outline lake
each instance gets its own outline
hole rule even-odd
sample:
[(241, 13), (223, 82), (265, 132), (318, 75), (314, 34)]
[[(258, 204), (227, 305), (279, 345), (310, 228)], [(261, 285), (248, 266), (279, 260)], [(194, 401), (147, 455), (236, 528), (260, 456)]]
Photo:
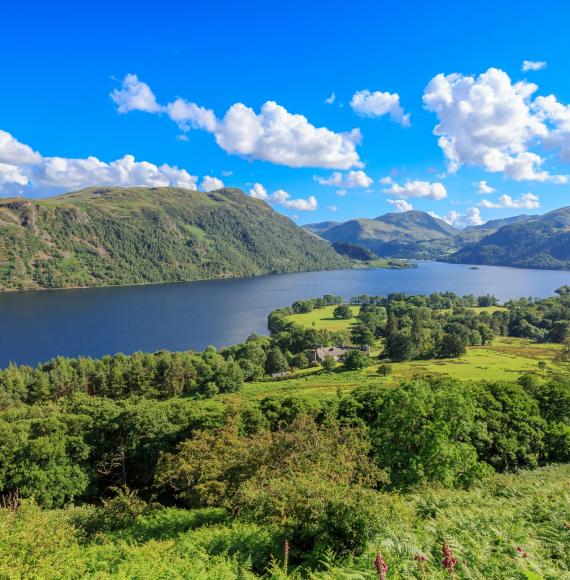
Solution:
[(267, 333), (266, 320), (270, 311), (299, 299), (321, 296), (326, 293), (338, 294), (347, 299), (359, 294), (383, 295), (400, 290), (409, 294), (423, 294), (438, 291), (452, 291), (459, 294), (494, 294), (501, 300), (526, 296), (545, 297), (553, 294), (557, 287), (570, 283), (570, 272), (518, 269), (484, 266), (475, 271), (468, 266), (433, 262), (419, 262), (417, 269), (399, 270), (349, 270), (271, 275), (258, 277), (145, 286), (9, 293), (0, 294), (0, 368), (12, 361), (21, 364), (36, 364), (58, 355), (73, 356), (83, 355), (97, 357), (108, 353), (140, 351), (202, 349), (209, 345), (220, 347), (243, 341), (251, 332)]

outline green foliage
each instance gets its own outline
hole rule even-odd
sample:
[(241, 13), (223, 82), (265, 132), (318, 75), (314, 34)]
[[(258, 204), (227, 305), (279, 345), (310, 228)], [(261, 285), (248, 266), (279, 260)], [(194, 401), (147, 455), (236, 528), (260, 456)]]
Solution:
[(369, 365), (369, 360), (366, 354), (362, 350), (354, 349), (356, 350), (351, 350), (344, 354), (342, 358), (342, 362), (347, 370), (359, 370), (364, 368)]
[(353, 317), (353, 313), (351, 308), (347, 305), (341, 304), (334, 309), (333, 314), (333, 318), (343, 320), (348, 320)]
[(0, 205), (0, 289), (53, 288), (165, 282), (252, 275), (274, 272), (289, 272), (348, 267), (349, 263), (326, 244), (304, 231), (260, 201), (255, 200), (235, 189), (225, 189), (206, 193), (176, 188), (109, 188), (94, 188), (38, 201), (8, 200)]
[(322, 366), (325, 371), (329, 372), (335, 369), (337, 363), (334, 357), (333, 357), (329, 355), (326, 355), (322, 362)]

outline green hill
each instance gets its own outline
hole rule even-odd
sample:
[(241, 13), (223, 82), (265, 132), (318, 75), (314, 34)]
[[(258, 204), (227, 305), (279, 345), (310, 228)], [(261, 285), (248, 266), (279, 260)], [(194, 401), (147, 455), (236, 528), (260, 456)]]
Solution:
[(9, 199), (0, 201), (0, 290), (15, 289), (56, 288), (166, 282), (257, 275), (266, 273), (347, 268), (348, 262), (328, 245), (273, 210), (264, 202), (253, 199), (237, 189), (223, 189), (206, 193), (178, 188), (92, 188), (41, 200)]
[(548, 213), (543, 216), (505, 226), (475, 243), (467, 245), (446, 259), (451, 262), (508, 266), (547, 269), (570, 269), (570, 207), (565, 207)]
[[(321, 229), (320, 236), (332, 242), (346, 242), (362, 246), (381, 256), (386, 256), (406, 258), (411, 257), (434, 257), (449, 250), (453, 245), (458, 232), (454, 228), (443, 221), (420, 211), (410, 211), (398, 213), (391, 213), (372, 219), (361, 218), (348, 221), (333, 227)], [(312, 224), (313, 231), (317, 231), (318, 224)]]

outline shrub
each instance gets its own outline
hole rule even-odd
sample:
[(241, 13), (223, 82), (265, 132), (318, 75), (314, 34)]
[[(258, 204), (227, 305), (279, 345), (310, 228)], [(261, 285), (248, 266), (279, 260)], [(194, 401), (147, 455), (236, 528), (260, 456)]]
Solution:
[(392, 373), (392, 369), (390, 365), (386, 363), (381, 363), (383, 364), (380, 364), (377, 370), (377, 373), (381, 376), (387, 376), (391, 374)]
[(348, 320), (352, 318), (353, 314), (352, 309), (347, 305), (343, 304), (336, 307), (333, 312), (333, 317), (336, 319), (343, 319)]
[(359, 370), (366, 367), (369, 363), (369, 359), (363, 351), (357, 350), (350, 350), (344, 355), (342, 360), (346, 369), (349, 370)]
[(336, 361), (333, 356), (328, 355), (323, 359), (322, 364), (323, 369), (330, 372), (331, 371), (336, 367)]

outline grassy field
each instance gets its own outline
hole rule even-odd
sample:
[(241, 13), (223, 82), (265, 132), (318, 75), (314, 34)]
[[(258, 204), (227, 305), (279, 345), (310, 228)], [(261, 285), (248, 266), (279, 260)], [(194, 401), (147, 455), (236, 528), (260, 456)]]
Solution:
[[(317, 399), (335, 396), (338, 390), (346, 392), (362, 386), (391, 386), (404, 379), (419, 375), (443, 375), (462, 380), (516, 380), (522, 373), (531, 372), (541, 379), (547, 379), (552, 372), (564, 371), (554, 360), (561, 345), (547, 343), (543, 344), (533, 343), (525, 339), (497, 337), (492, 344), (481, 347), (469, 347), (465, 356), (455, 359), (448, 359), (394, 363), (388, 363), (393, 372), (388, 376), (379, 376), (377, 372), (380, 361), (373, 358), (373, 364), (362, 371), (343, 371), (341, 364), (334, 372), (326, 372), (319, 368), (302, 371), (285, 380), (273, 381), (260, 381), (247, 384), (241, 394), (235, 396), (255, 399), (270, 396), (284, 397), (293, 395)], [(546, 370), (540, 370), (537, 364), (543, 360), (547, 365)]]
[(330, 306), (319, 309), (315, 309), (308, 313), (290, 315), (286, 319), (302, 326), (311, 327), (333, 331), (341, 331), (349, 329), (356, 321), (356, 317), (360, 310), (360, 306), (356, 305), (350, 307), (353, 312), (353, 318), (345, 320), (338, 320), (333, 318), (333, 312), (336, 306)]
[[(349, 329), (357, 322), (356, 318), (360, 310), (360, 305), (349, 306), (353, 312), (353, 318), (346, 320), (336, 320), (333, 316), (333, 312), (336, 306), (330, 306), (318, 309), (315, 309), (308, 313), (289, 315), (286, 319), (302, 326), (329, 330), (334, 331), (341, 331)], [(478, 313), (487, 312), (491, 314), (496, 311), (505, 310), (503, 306), (490, 306), (488, 307), (474, 307), (470, 309)], [(442, 310), (442, 314), (450, 310)]]

